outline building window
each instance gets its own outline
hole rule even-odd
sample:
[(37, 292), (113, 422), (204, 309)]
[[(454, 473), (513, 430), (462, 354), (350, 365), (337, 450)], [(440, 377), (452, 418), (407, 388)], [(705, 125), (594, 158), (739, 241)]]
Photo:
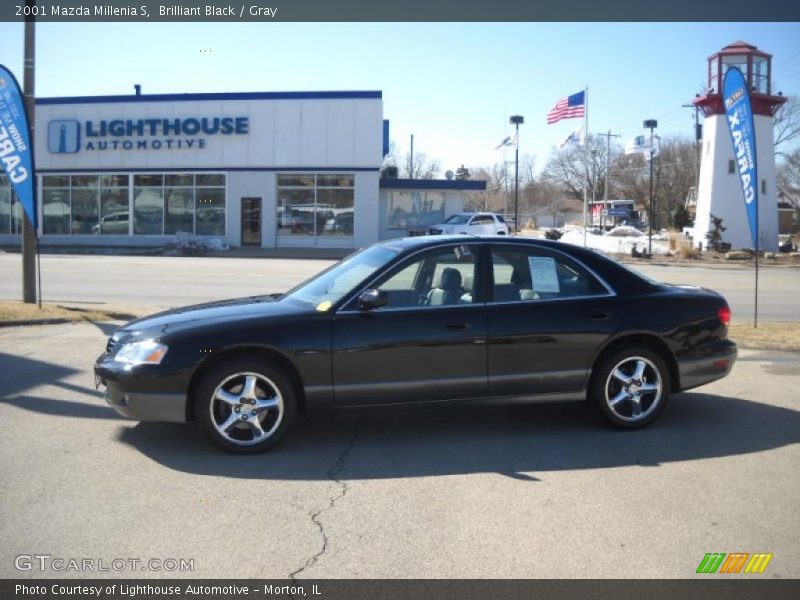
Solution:
[[(172, 235), (180, 231), (200, 235), (225, 235), (225, 207), (226, 195), (224, 174), (154, 174), (66, 175), (45, 175), (42, 180), (42, 211), (43, 233), (48, 234), (152, 235)], [(14, 206), (6, 207), (4, 187), (0, 178), (0, 233), (9, 233), (4, 214), (12, 214)]]
[(445, 192), (408, 191), (392, 191), (389, 196), (388, 217), (388, 229), (408, 230), (418, 228), (425, 228), (443, 222), (444, 216)]
[(69, 234), (71, 230), (70, 183), (68, 176), (43, 176), (43, 188), (42, 225), (44, 234)]
[(100, 215), (99, 234), (129, 235), (130, 214), (129, 207), (129, 177), (125, 175), (102, 175), (100, 179)]
[(171, 235), (181, 232), (194, 232), (195, 198), (194, 176), (190, 174), (169, 174), (165, 176), (164, 201), (164, 234)]
[(22, 230), (23, 219), (25, 218), (22, 205), (13, 193), (11, 183), (1, 169), (0, 171), (0, 234), (20, 234)]
[(277, 174), (277, 227), (279, 236), (327, 236), (352, 237), (354, 233), (354, 174), (306, 174)]
[(0, 234), (11, 234), (12, 210), (12, 202), (10, 182), (5, 175), (0, 172)]
[(134, 226), (133, 233), (137, 235), (163, 235), (164, 203), (163, 189), (164, 181), (164, 175), (147, 174), (149, 175), (134, 175), (134, 191), (133, 208)]
[(197, 205), (196, 216), (196, 235), (212, 235), (221, 236), (225, 234), (225, 188), (201, 187), (196, 188)]

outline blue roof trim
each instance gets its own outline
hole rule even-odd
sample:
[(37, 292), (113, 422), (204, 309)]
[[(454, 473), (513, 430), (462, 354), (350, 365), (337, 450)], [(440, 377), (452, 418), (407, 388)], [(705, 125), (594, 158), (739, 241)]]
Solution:
[(385, 189), (402, 189), (425, 190), (467, 190), (482, 191), (486, 189), (486, 180), (435, 180), (413, 179), (380, 179), (380, 188)]
[(36, 104), (41, 105), (71, 104), (115, 103), (195, 101), (246, 100), (286, 100), (319, 99), (382, 99), (382, 91), (320, 91), (318, 92), (254, 92), (232, 93), (201, 93), (167, 94), (120, 95), (110, 96), (87, 96), (36, 98)]
[(290, 173), (295, 172), (316, 172), (320, 173), (333, 172), (377, 172), (380, 168), (366, 167), (296, 167), (288, 166), (285, 167), (167, 167), (105, 168), (59, 168), (36, 169), (36, 174), (55, 173), (61, 174), (84, 173), (100, 173), (104, 172), (117, 173), (142, 173), (179, 172), (183, 173), (200, 172), (238, 172), (247, 171), (260, 172), (269, 171)]

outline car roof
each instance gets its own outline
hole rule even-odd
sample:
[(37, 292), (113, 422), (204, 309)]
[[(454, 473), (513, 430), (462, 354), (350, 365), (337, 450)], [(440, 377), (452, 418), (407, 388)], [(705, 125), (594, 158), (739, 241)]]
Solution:
[(518, 237), (498, 235), (487, 235), (481, 236), (466, 234), (422, 236), (407, 237), (384, 241), (377, 244), (404, 253), (425, 248), (431, 248), (456, 242), (485, 244), (490, 243), (501, 243), (505, 245), (518, 245), (522, 247), (532, 247), (547, 248), (567, 255), (587, 266), (598, 274), (618, 292), (633, 293), (652, 291), (656, 285), (610, 258), (592, 249), (562, 242), (537, 238)]

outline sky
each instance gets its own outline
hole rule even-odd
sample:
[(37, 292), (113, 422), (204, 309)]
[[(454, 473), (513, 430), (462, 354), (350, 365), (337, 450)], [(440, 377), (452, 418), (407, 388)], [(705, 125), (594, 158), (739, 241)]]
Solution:
[[(642, 120), (656, 118), (660, 135), (693, 135), (693, 110), (684, 107), (705, 85), (707, 57), (728, 44), (742, 39), (773, 55), (773, 81), (785, 95), (800, 93), (800, 23), (417, 23), (235, 23), (116, 23), (37, 23), (36, 93), (37, 97), (131, 94), (134, 82), (143, 85), (143, 93), (357, 90), (382, 90), (385, 117), (391, 121), (391, 137), (401, 157), (408, 151), (410, 134), (414, 134), (415, 152), (423, 152), (447, 169), (488, 166), (514, 157), (494, 149), (512, 130), (509, 115), (525, 116), (520, 132), (520, 155), (533, 156), (540, 170), (552, 150), (583, 122), (578, 118), (547, 126), (546, 114), (558, 99), (588, 87), (589, 132), (622, 134), (621, 141), (643, 133)], [(22, 80), (23, 24), (0, 22), (0, 60)]]

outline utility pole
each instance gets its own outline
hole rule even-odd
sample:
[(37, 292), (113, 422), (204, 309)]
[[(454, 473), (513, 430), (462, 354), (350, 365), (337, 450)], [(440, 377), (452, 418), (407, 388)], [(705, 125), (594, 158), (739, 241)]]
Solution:
[[(30, 138), (31, 146), (35, 144), (35, 21), (34, 15), (35, 9), (35, 0), (26, 0), (26, 5), (29, 9), (28, 16), (25, 16), (24, 33), (24, 72), (23, 93), (25, 105), (29, 121)], [(37, 233), (23, 211), (21, 244), (23, 303), (36, 303), (36, 278), (35, 261)], [(33, 202), (38, 203), (38, 199), (34, 193)], [(34, 147), (31, 147), (31, 155), (33, 156)], [(35, 193), (37, 187), (34, 183), (33, 189)], [(30, 177), (36, 177), (35, 171)]]
[(515, 180), (514, 203), (514, 226), (515, 234), (519, 232), (519, 206), (518, 202), (519, 180), (519, 174), (518, 170), (519, 162), (519, 125), (524, 123), (524, 117), (519, 115), (510, 116), (510, 123), (515, 125)]
[(702, 128), (699, 122), (699, 107), (692, 104), (685, 104), (681, 107), (694, 109), (695, 127), (695, 143), (696, 165), (697, 181), (695, 190), (696, 194), (699, 189), (700, 166), (701, 158)]
[(409, 169), (409, 179), (413, 179), (414, 177), (414, 134), (411, 134), (410, 139), (410, 146)]
[(644, 120), (643, 127), (650, 129), (649, 152), (649, 168), (650, 172), (649, 181), (649, 199), (648, 238), (648, 258), (652, 256), (652, 233), (654, 213), (653, 186), (653, 176), (654, 146), (654, 129), (657, 128), (657, 120), (653, 119)]
[(606, 133), (601, 135), (607, 137), (607, 149), (605, 165), (604, 199), (603, 210), (601, 214), (601, 229), (604, 229), (605, 223), (605, 215), (608, 208), (607, 204), (608, 202), (609, 174), (610, 160), (611, 138), (618, 138), (622, 135), (612, 134), (610, 130)]

